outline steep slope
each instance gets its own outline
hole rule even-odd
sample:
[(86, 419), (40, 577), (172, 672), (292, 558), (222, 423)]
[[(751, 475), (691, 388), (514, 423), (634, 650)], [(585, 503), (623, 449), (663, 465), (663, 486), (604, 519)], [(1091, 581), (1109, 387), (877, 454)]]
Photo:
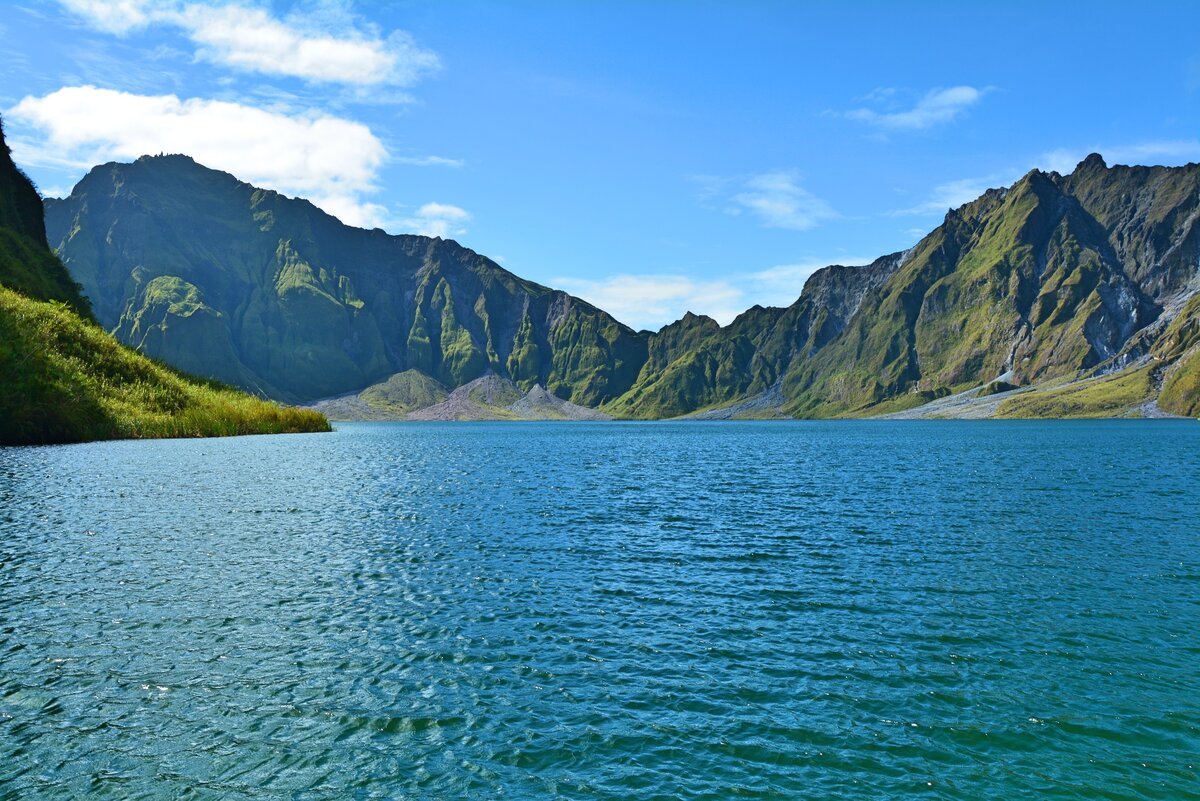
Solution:
[(223, 386), (196, 381), (122, 346), (109, 334), (61, 304), (35, 301), (0, 285), (0, 444), (41, 444), (107, 439), (216, 436), (317, 431), (329, 431), (327, 420), (314, 411), (282, 407)]
[[(726, 327), (693, 313), (655, 333), (633, 331), (581, 300), (521, 279), (452, 241), (348, 228), (306, 202), (251, 187), (178, 155), (96, 167), (66, 199), (48, 204), (48, 229), (71, 271), (91, 295), (99, 320), (123, 340), (168, 362), (278, 398), (306, 400), (371, 391), (404, 393), (417, 375), (448, 392), (486, 376), (621, 417), (864, 416), (903, 411), (940, 398), (997, 395), (986, 406), (1039, 414), (1100, 414), (1158, 398), (1163, 410), (1192, 415), (1200, 407), (1196, 293), (1200, 290), (1200, 167), (1110, 167), (1093, 154), (1068, 176), (1034, 171), (947, 214), (944, 222), (912, 248), (862, 267), (832, 266), (816, 272), (789, 308), (751, 308)], [(386, 414), (412, 414), (414, 407), (376, 398)], [(1090, 381), (1125, 371), (1143, 371), (1136, 380)], [(405, 385), (380, 390), (395, 375), (409, 375)]]
[[(1134, 361), (1126, 349), (1136, 335), (1160, 318), (1164, 266), (1138, 270), (1112, 244), (1122, 234), (1104, 227), (1071, 192), (1072, 180), (1033, 171), (1007, 190), (995, 190), (947, 215), (945, 222), (916, 246), (902, 268), (866, 299), (846, 331), (821, 353), (793, 364), (784, 383), (787, 411), (804, 416), (858, 415), (901, 408), (1001, 379), (1018, 386), (1097, 369), (1116, 369)], [(1194, 183), (1198, 173), (1182, 168)], [(1139, 231), (1152, 224), (1143, 219)]]
[(179, 155), (95, 167), (76, 187), (69, 198), (47, 204), (47, 226), (61, 257), (92, 299), (99, 321), (122, 341), (178, 367), (220, 379), (280, 400), (310, 400), (360, 390), (393, 374), (414, 369), (453, 389), (491, 371), (527, 389), (536, 384), (578, 404), (597, 405), (629, 389), (645, 359), (646, 339), (583, 301), (519, 278), (453, 241), (350, 228), (306, 202), (261, 190)]
[(14, 163), (0, 121), (0, 283), (28, 298), (65, 303), (80, 315), (91, 318), (90, 307), (63, 265), (48, 249), (42, 201), (36, 189)]
[(0, 128), (0, 444), (28, 444), (139, 437), (190, 436), (328, 430), (328, 422), (315, 412), (282, 407), (215, 384), (191, 380), (122, 346), (95, 323), (84, 300), (59, 260), (45, 248), (41, 201), (33, 187), (12, 162)]
[(723, 328), (710, 318), (689, 314), (649, 338), (647, 360), (633, 388), (604, 408), (617, 416), (648, 418), (672, 417), (728, 405), (773, 391), (795, 359), (823, 348), (841, 333), (867, 294), (882, 284), (902, 264), (905, 253), (894, 253), (863, 267), (830, 266), (816, 272), (806, 283), (800, 298), (786, 309), (754, 306)]
[[(947, 215), (944, 222), (907, 253), (889, 255), (865, 267), (829, 267), (814, 273), (797, 302), (785, 310), (753, 309), (725, 329), (704, 318), (686, 317), (649, 340), (649, 357), (634, 387), (605, 409), (632, 417), (672, 416), (702, 410), (705, 417), (792, 415), (802, 417), (859, 416), (894, 412), (965, 392), (985, 395), (1028, 386), (1019, 398), (995, 400), (1003, 414), (1038, 416), (1088, 416), (1131, 412), (1161, 391), (1162, 409), (1188, 415), (1198, 408), (1197, 306), (1191, 303), (1200, 287), (1197, 221), (1200, 217), (1200, 168), (1107, 167), (1099, 156), (1090, 156), (1069, 177), (1033, 171), (1009, 188), (993, 190)], [(1120, 380), (1090, 381), (1090, 377), (1121, 372)]]

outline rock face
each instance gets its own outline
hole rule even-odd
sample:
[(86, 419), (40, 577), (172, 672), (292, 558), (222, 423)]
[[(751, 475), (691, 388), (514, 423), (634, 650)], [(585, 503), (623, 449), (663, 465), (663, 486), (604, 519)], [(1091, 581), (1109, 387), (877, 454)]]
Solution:
[(126, 348), (97, 326), (85, 301), (58, 258), (47, 248), (41, 200), (34, 187), (13, 163), (0, 128), (0, 445), (55, 443), (117, 438), (218, 435), (328, 430), (327, 420), (311, 412), (281, 407), (227, 388), (195, 381)]
[[(691, 313), (658, 332), (634, 332), (584, 301), (520, 279), (453, 241), (348, 228), (306, 202), (266, 192), (176, 155), (97, 167), (63, 200), (48, 204), (47, 230), (75, 279), (82, 283), (102, 323), (127, 342), (168, 362), (282, 399), (309, 399), (358, 392), (398, 373), (424, 376), (450, 392), (488, 376), (513, 384), (532, 404), (543, 387), (549, 397), (623, 417), (861, 416), (895, 412), (1000, 381), (1017, 388), (1145, 368), (1145, 380), (1120, 383), (1122, 399), (1145, 383), (1167, 411), (1191, 415), (1199, 408), (1200, 167), (1110, 167), (1093, 154), (1068, 176), (1036, 171), (948, 213), (943, 223), (907, 252), (888, 255), (864, 267), (831, 266), (816, 272), (789, 308), (751, 308), (727, 326)], [(1091, 386), (1068, 404), (1022, 404), (1029, 409), (1073, 409), (1106, 391)]]
[(1006, 190), (994, 190), (948, 214), (943, 224), (920, 242), (888, 280), (868, 293), (843, 332), (818, 352), (793, 362), (784, 380), (785, 408), (795, 415), (820, 416), (867, 413), (914, 405), (1003, 377), (1021, 386), (1099, 368), (1117, 369), (1132, 364), (1146, 348), (1134, 348), (1137, 333), (1162, 320), (1167, 303), (1178, 304), (1180, 295), (1195, 291), (1198, 252), (1193, 226), (1200, 187), (1200, 165), (1177, 168), (1108, 168), (1094, 155), (1067, 177), (1033, 171)]
[(307, 202), (256, 188), (178, 155), (95, 167), (67, 198), (49, 203), (46, 218), (52, 241), (93, 304), (101, 324), (127, 343), (183, 369), (217, 378), (281, 400), (309, 400), (356, 391), (410, 368), (453, 388), (492, 372), (528, 389), (537, 383), (577, 403), (594, 406), (616, 397), (630, 387), (645, 358), (646, 340), (605, 313), (573, 297), (518, 278), (487, 259), (448, 240), (349, 228)]
[(91, 310), (62, 263), (48, 250), (42, 200), (34, 186), (13, 161), (0, 124), (0, 283), (26, 297), (37, 300), (64, 302), (83, 317), (90, 319)]

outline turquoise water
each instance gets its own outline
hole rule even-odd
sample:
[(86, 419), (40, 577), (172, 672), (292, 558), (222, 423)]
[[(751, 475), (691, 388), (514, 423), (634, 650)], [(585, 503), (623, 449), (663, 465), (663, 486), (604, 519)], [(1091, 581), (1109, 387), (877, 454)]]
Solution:
[(482, 424), (343, 425), (336, 434), (0, 449), (0, 798), (579, 799), (1200, 798), (1200, 425), (1190, 421), (1086, 423)]

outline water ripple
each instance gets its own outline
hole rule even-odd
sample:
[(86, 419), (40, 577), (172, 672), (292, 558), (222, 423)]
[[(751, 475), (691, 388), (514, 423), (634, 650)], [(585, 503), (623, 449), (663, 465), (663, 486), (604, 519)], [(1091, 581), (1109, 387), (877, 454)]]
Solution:
[(0, 449), (0, 798), (513, 799), (1052, 798), (1200, 798), (1200, 546), (1200, 429), (1193, 423), (904, 423), (347, 425), (334, 435)]

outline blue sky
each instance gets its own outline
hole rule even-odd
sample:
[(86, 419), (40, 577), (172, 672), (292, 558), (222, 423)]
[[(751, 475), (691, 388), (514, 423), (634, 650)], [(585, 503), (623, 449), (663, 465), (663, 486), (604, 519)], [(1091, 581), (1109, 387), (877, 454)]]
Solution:
[(255, 2), (251, 0), (31, 0), (3, 4), (0, 19), (0, 105), (17, 159), (46, 194), (64, 194), (95, 163), (162, 151), (183, 152), (253, 183), (311, 199), (349, 223), (453, 237), (524, 277), (575, 292), (637, 327), (658, 327), (690, 310), (727, 321), (749, 305), (793, 302), (810, 271), (827, 263), (857, 263), (910, 246), (940, 222), (946, 210), (1037, 167), (1066, 171), (1093, 149), (1112, 163), (1180, 164), (1200, 159), (1200, 13), (1192, 3), (1005, 3), (459, 2)]

